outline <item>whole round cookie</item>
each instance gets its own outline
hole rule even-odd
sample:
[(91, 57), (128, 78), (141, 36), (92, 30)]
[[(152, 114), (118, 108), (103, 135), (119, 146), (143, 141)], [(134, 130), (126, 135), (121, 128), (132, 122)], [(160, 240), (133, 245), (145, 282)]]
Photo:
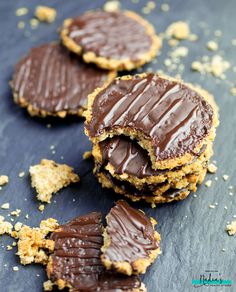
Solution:
[(205, 91), (179, 81), (171, 79), (170, 77), (161, 77), (155, 74), (151, 73), (132, 76), (125, 76), (116, 79), (107, 86), (96, 90), (88, 97), (88, 109), (85, 113), (86, 118), (85, 131), (94, 144), (104, 140), (108, 137), (112, 137), (118, 135), (124, 135), (136, 140), (149, 154), (153, 169), (171, 169), (185, 164), (193, 160), (196, 155), (204, 145), (214, 140), (215, 134), (215, 130), (218, 124), (217, 107), (212, 96)]
[(84, 63), (58, 43), (50, 43), (31, 49), (29, 53), (16, 64), (12, 81), (10, 83), (13, 91), (14, 101), (21, 106), (26, 107), (29, 113), (33, 116), (35, 115), (44, 117), (48, 115), (64, 117), (68, 114), (74, 114), (81, 115), (87, 106), (87, 96), (96, 88), (101, 86), (115, 78), (116, 74), (114, 71), (106, 71)]
[(70, 50), (77, 54), (82, 55), (85, 62), (90, 63), (94, 63), (98, 66), (105, 69), (126, 70), (130, 70), (137, 68), (153, 59), (157, 54), (161, 46), (161, 40), (155, 33), (154, 29), (150, 23), (135, 13), (130, 11), (124, 11), (108, 12), (97, 10), (99, 11), (88, 12), (73, 19), (69, 19), (65, 20), (61, 31), (61, 36), (63, 44)]

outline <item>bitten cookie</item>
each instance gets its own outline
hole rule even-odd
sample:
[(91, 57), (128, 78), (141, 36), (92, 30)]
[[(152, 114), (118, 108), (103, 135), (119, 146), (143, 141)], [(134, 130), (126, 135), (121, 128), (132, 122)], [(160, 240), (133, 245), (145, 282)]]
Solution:
[(106, 218), (107, 222), (107, 226), (104, 232), (104, 244), (102, 248), (102, 254), (101, 259), (105, 266), (109, 270), (114, 270), (121, 273), (129, 275), (136, 274), (143, 274), (160, 253), (160, 236), (158, 232), (153, 229), (157, 222), (153, 219), (147, 218), (144, 213), (129, 206), (127, 202), (120, 200), (116, 204), (110, 211)]
[(103, 244), (103, 239), (102, 235), (103, 229), (101, 222), (101, 213), (94, 212), (89, 214), (75, 218), (66, 224), (61, 226), (51, 235), (50, 239), (54, 241), (55, 248), (53, 254), (51, 254), (47, 268), (47, 274), (53, 285), (57, 285), (59, 289), (69, 288), (69, 291), (102, 291), (106, 292), (111, 291), (142, 292), (146, 291), (145, 287), (137, 276), (128, 277), (128, 276), (110, 273), (105, 270), (100, 259), (100, 250)]
[(94, 63), (99, 67), (106, 69), (125, 70), (130, 70), (137, 68), (153, 59), (157, 54), (161, 46), (161, 40), (155, 33), (153, 26), (147, 21), (135, 13), (130, 11), (124, 11), (108, 12), (97, 10), (99, 11), (88, 12), (73, 19), (69, 19), (65, 20), (61, 31), (61, 36), (63, 44), (71, 51), (82, 56), (85, 62), (90, 63)]
[(84, 64), (79, 58), (68, 51), (58, 43), (50, 43), (31, 49), (29, 53), (16, 64), (12, 81), (10, 83), (13, 91), (14, 101), (22, 107), (26, 107), (31, 116), (40, 116), (44, 117), (48, 115), (57, 116), (64, 118), (67, 114), (82, 115), (83, 111), (87, 108), (87, 96), (96, 88), (102, 86), (115, 78), (116, 74), (114, 71), (107, 71), (99, 69), (94, 66)]
[(88, 109), (85, 113), (86, 118), (85, 131), (93, 143), (96, 144), (110, 137), (118, 135), (124, 135), (136, 140), (142, 148), (146, 150), (151, 158), (152, 169), (171, 169), (189, 162), (193, 160), (195, 156), (201, 149), (204, 145), (213, 141), (215, 137), (215, 130), (218, 124), (217, 108), (211, 95), (205, 91), (179, 81), (174, 80), (169, 77), (161, 77), (155, 74), (151, 73), (132, 76), (125, 76), (116, 79), (109, 85), (96, 90), (89, 96)]

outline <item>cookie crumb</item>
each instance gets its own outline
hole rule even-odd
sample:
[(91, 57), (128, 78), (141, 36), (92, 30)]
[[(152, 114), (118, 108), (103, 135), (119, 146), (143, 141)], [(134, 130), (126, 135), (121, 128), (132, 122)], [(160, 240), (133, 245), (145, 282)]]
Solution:
[(209, 208), (214, 209), (216, 206), (212, 204), (209, 204), (208, 206)]
[(17, 209), (13, 211), (10, 213), (13, 217), (14, 216), (19, 217), (21, 212), (21, 210), (19, 209)]
[(213, 174), (216, 173), (217, 169), (217, 166), (212, 163), (210, 164), (209, 164), (207, 168), (208, 172)]
[(25, 22), (23, 21), (19, 21), (17, 25), (17, 26), (19, 29), (23, 29), (25, 26)]
[(36, 29), (38, 27), (39, 23), (39, 22), (36, 18), (32, 18), (30, 21), (30, 25), (32, 29)]
[(43, 212), (45, 208), (45, 205), (41, 204), (40, 206), (39, 204), (39, 208), (38, 206), (39, 211)]
[(2, 186), (8, 183), (9, 181), (9, 177), (6, 175), (1, 175), (0, 178), (0, 186)]
[(187, 23), (183, 21), (178, 21), (169, 25), (166, 31), (167, 38), (168, 37), (173, 37), (179, 40), (183, 40), (188, 39), (188, 38), (190, 34), (190, 29), (188, 23)]
[(210, 188), (212, 184), (212, 180), (208, 180), (205, 182), (205, 186), (209, 188), (209, 186)]
[(6, 210), (10, 208), (10, 204), (9, 203), (5, 203), (1, 205), (1, 208)]
[(23, 223), (19, 222), (17, 222), (14, 226), (15, 231), (19, 232), (21, 229), (23, 225)]
[(27, 14), (28, 14), (28, 8), (24, 7), (22, 7), (18, 8), (15, 12), (16, 16), (19, 16), (17, 17), (22, 16), (23, 16)]
[(50, 23), (54, 22), (57, 14), (56, 10), (53, 8), (45, 6), (37, 6), (35, 11), (35, 15), (38, 19), (38, 20), (42, 22), (46, 22)]
[(161, 6), (161, 11), (166, 12), (168, 12), (170, 9), (169, 4), (165, 3), (164, 2)]
[(207, 49), (211, 51), (217, 51), (218, 49), (218, 44), (216, 42), (212, 41), (208, 41), (207, 44)]
[(32, 186), (36, 189), (38, 201), (39, 200), (42, 202), (50, 203), (53, 194), (54, 194), (64, 187), (68, 186), (69, 184), (78, 182), (80, 180), (78, 175), (74, 173), (72, 168), (67, 165), (63, 164), (58, 164), (52, 160), (42, 159), (39, 165), (31, 166), (29, 171), (31, 176), (31, 182)]
[(222, 177), (224, 181), (227, 181), (229, 179), (229, 175), (224, 174)]
[(25, 172), (23, 171), (19, 173), (19, 177), (21, 178), (25, 176)]
[(231, 236), (236, 234), (236, 221), (232, 221), (231, 223), (226, 226), (226, 231), (227, 231), (230, 236), (231, 234)]
[(118, 11), (120, 8), (120, 2), (115, 0), (110, 0), (112, 1), (108, 1), (104, 4), (103, 9), (103, 10), (107, 12), (111, 12)]
[(229, 208), (226, 206), (224, 206), (224, 209), (227, 210)]
[(222, 252), (225, 252), (227, 250), (224, 248), (222, 248)]
[(7, 251), (9, 251), (13, 249), (14, 248), (10, 245), (7, 245)]
[(49, 280), (43, 283), (44, 292), (45, 291), (52, 291), (53, 289), (53, 283)]
[(230, 90), (230, 94), (234, 96), (236, 96), (236, 87), (232, 87)]
[(19, 268), (16, 266), (15, 266), (11, 269), (15, 272), (19, 271)]
[(13, 225), (9, 222), (5, 221), (5, 218), (2, 216), (0, 216), (0, 235), (7, 234), (11, 234), (13, 227)]

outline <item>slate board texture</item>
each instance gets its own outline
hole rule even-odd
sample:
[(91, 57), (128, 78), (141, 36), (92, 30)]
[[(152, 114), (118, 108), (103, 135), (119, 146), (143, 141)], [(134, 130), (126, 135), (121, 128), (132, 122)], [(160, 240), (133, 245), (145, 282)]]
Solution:
[[(15, 219), (35, 227), (43, 218), (54, 217), (63, 223), (72, 218), (93, 211), (103, 211), (104, 216), (119, 197), (111, 191), (103, 190), (92, 174), (92, 162), (82, 160), (83, 153), (90, 149), (90, 143), (83, 132), (83, 119), (71, 118), (65, 120), (32, 118), (23, 110), (13, 104), (8, 82), (11, 78), (14, 64), (32, 47), (58, 39), (57, 29), (65, 18), (78, 15), (89, 9), (102, 7), (105, 1), (71, 0), (32, 1), (24, 0), (0, 0), (0, 66), (1, 70), (0, 79), (0, 173), (9, 175), (11, 181), (0, 193), (0, 204), (10, 201), (10, 210), (21, 209), (23, 214)], [(199, 188), (196, 199), (192, 194), (182, 202), (158, 206), (155, 210), (143, 203), (133, 204), (158, 220), (158, 229), (162, 237), (162, 254), (142, 279), (150, 292), (215, 291), (236, 291), (236, 237), (229, 237), (225, 231), (226, 221), (231, 221), (236, 213), (236, 195), (229, 196), (228, 186), (235, 185), (236, 165), (235, 133), (236, 121), (236, 98), (229, 94), (229, 85), (227, 81), (217, 81), (213, 76), (205, 77), (190, 71), (191, 62), (205, 55), (214, 55), (206, 50), (206, 42), (214, 37), (214, 30), (222, 30), (223, 34), (219, 41), (219, 49), (231, 63), (232, 67), (236, 65), (236, 47), (231, 45), (231, 39), (235, 37), (235, 21), (236, 1), (204, 0), (193, 1), (176, 0), (169, 1), (170, 11), (166, 13), (160, 11), (161, 1), (157, 1), (156, 9), (145, 17), (152, 22), (158, 32), (164, 31), (169, 24), (178, 20), (187, 20), (191, 27), (192, 32), (199, 35), (199, 42), (182, 41), (182, 45), (189, 47), (189, 54), (183, 61), (185, 68), (182, 76), (187, 81), (199, 84), (214, 94), (220, 108), (221, 124), (218, 129), (215, 144), (215, 156), (219, 169), (216, 175), (209, 175), (207, 179), (213, 179), (212, 188), (207, 188), (203, 185)], [(38, 163), (43, 158), (53, 159), (72, 165), (80, 173), (81, 181), (79, 185), (66, 188), (56, 195), (52, 204), (47, 205), (43, 213), (39, 212), (34, 190), (30, 186), (28, 171), (30, 165)], [(47, 279), (43, 267), (37, 265), (21, 266), (13, 251), (6, 251), (6, 245), (11, 243), (13, 239), (3, 236), (0, 240), (0, 292), (42, 291), (42, 283)], [(33, 15), (34, 7), (40, 3), (57, 8), (58, 14), (55, 24), (40, 24), (36, 30), (30, 29), (29, 22)], [(207, 275), (206, 270), (217, 270), (223, 279), (233, 280), (232, 287), (207, 287), (193, 288), (192, 279), (198, 279), (201, 274)], [(164, 62), (170, 49), (165, 42), (157, 64), (148, 64), (143, 69), (165, 69)], [(122, 7), (139, 12), (146, 2), (140, 0), (137, 4), (127, 1), (122, 1)], [(19, 18), (15, 17), (15, 9), (25, 6), (29, 8), (29, 15)], [(235, 82), (236, 75), (231, 68), (227, 73), (227, 80)], [(21, 30), (17, 28), (17, 22), (22, 19), (26, 22), (26, 27)], [(23, 178), (17, 177), (20, 171), (25, 171), (27, 175)], [(226, 183), (222, 178), (223, 174), (229, 174), (229, 179)], [(207, 205), (216, 203), (219, 205), (214, 209), (210, 209)], [(55, 145), (56, 153), (53, 155), (49, 145)], [(12, 266), (19, 266), (19, 272), (12, 272)], [(9, 211), (0, 210), (0, 215), (7, 215)], [(45, 127), (49, 122), (53, 126), (50, 128)], [(29, 214), (29, 220), (25, 219), (24, 214)], [(218, 181), (213, 180), (217, 175)], [(203, 27), (206, 23), (205, 33)]]

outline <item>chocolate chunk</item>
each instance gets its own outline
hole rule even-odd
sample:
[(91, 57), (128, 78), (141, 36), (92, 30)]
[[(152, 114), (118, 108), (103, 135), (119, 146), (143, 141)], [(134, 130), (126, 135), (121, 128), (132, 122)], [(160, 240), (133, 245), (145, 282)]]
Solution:
[(146, 269), (155, 259), (160, 252), (160, 236), (154, 229), (155, 222), (146, 217), (144, 213), (131, 207), (126, 201), (120, 200), (116, 204), (110, 211), (106, 218), (107, 218), (107, 226), (105, 230), (105, 240), (103, 250), (102, 260), (107, 268), (114, 269), (129, 275), (133, 273), (144, 273)]
[(213, 109), (202, 96), (187, 86), (181, 83), (160, 77), (154, 74), (149, 74), (144, 76), (138, 75), (128, 79), (124, 78), (114, 80), (109, 86), (98, 93), (92, 105), (92, 117), (86, 126), (91, 138), (97, 137), (106, 131), (107, 132), (116, 134), (118, 128), (119, 132), (123, 133), (124, 129), (128, 132), (136, 131), (135, 137), (139, 140), (150, 141), (153, 149), (156, 161), (174, 158), (181, 156), (187, 153), (192, 153), (195, 149), (209, 134), (213, 124)]
[(103, 239), (102, 234), (103, 230), (101, 222), (101, 214), (95, 212), (84, 216), (78, 217), (66, 224), (59, 227), (59, 229), (52, 234), (51, 238), (55, 243), (55, 247), (54, 252), (51, 256), (47, 269), (48, 275), (52, 282), (61, 288), (68, 287), (73, 291), (131, 291), (134, 289), (141, 289), (142, 284), (138, 277), (128, 277), (116, 275), (105, 271), (100, 259), (100, 250), (103, 243)]
[(113, 12), (95, 11), (97, 12), (88, 13), (81, 15), (74, 19), (68, 28), (68, 37), (74, 41), (78, 46), (82, 47), (83, 53), (92, 52), (97, 56), (103, 57), (108, 59), (125, 60), (131, 60), (136, 61), (140, 59), (142, 55), (150, 50), (152, 44), (152, 40), (150, 36), (147, 32), (145, 26), (122, 12)]
[(74, 56), (59, 44), (55, 43), (51, 43), (34, 48), (24, 58), (19, 61), (15, 67), (15, 72), (11, 84), (14, 94), (15, 102), (23, 106), (29, 106), (34, 111), (44, 111), (48, 114), (56, 115), (59, 112), (65, 111), (68, 113), (78, 113), (79, 110), (84, 110), (87, 105), (87, 96), (96, 88), (103, 85), (108, 79), (109, 75), (109, 71), (105, 71), (89, 65), (87, 65)]

